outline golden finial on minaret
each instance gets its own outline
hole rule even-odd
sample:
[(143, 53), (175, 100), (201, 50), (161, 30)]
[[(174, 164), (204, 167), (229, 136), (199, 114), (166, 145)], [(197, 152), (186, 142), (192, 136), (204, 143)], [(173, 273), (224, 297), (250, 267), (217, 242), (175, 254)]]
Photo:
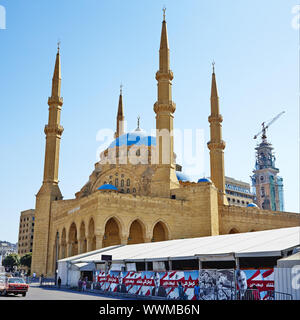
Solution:
[(163, 12), (163, 21), (165, 21), (165, 17), (166, 7), (164, 6), (162, 10)]

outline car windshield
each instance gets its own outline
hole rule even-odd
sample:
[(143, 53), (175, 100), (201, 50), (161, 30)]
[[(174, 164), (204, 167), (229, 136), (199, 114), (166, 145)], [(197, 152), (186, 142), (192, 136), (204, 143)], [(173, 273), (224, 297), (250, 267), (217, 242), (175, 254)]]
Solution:
[(25, 283), (24, 279), (20, 278), (9, 278), (8, 281), (10, 283)]

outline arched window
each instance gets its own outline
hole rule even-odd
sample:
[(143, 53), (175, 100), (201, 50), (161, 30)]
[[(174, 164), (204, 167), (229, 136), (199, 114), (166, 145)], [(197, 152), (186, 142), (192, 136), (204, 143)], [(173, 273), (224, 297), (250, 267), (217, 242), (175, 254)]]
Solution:
[(115, 181), (115, 186), (118, 187), (118, 178), (116, 178)]
[(134, 187), (132, 191), (134, 193), (136, 193), (136, 189)]
[(124, 180), (122, 178), (121, 183), (121, 187), (124, 187)]
[(130, 186), (130, 179), (127, 179), (127, 186)]
[(130, 189), (127, 189), (127, 193), (130, 193)]

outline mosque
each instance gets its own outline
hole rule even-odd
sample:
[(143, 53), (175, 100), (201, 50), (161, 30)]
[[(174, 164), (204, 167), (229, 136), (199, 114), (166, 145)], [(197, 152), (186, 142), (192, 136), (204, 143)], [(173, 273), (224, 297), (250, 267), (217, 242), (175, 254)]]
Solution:
[(211, 107), (208, 119), (210, 126), (210, 140), (207, 145), (210, 153), (210, 178), (200, 178), (197, 183), (187, 181), (178, 164), (174, 153), (173, 122), (176, 106), (172, 99), (172, 87), (173, 73), (170, 68), (170, 59), (166, 20), (163, 16), (159, 55), (159, 69), (156, 74), (158, 88), (157, 101), (154, 105), (154, 112), (156, 116), (156, 137), (150, 136), (140, 129), (139, 123), (135, 132), (124, 133), (124, 113), (121, 89), (118, 106), (115, 139), (101, 154), (88, 181), (75, 195), (74, 199), (64, 200), (58, 184), (58, 176), (60, 141), (64, 129), (60, 124), (60, 118), (63, 102), (61, 95), (61, 67), (59, 47), (56, 57), (51, 96), (48, 100), (49, 110), (48, 123), (45, 128), (46, 141), (43, 184), (36, 196), (34, 240), (31, 272), (41, 275), (54, 276), (57, 260), (78, 254), (118, 244), (133, 244), (178, 239), (246, 232), (296, 226), (300, 225), (300, 214), (259, 209), (255, 204), (249, 204), (246, 208), (228, 205), (225, 189), (224, 151), (225, 143), (222, 139), (222, 117), (220, 113), (215, 71), (213, 67), (211, 91)]

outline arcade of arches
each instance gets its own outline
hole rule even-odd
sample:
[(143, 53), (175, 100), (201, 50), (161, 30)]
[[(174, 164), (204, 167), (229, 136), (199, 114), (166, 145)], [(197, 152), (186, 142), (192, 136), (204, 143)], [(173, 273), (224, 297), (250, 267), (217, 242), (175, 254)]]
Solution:
[(69, 228), (64, 227), (61, 232), (61, 235), (57, 230), (57, 239), (55, 240), (54, 251), (54, 256), (61, 259), (102, 248), (122, 244), (135, 244), (147, 242), (154, 242), (168, 240), (169, 238), (168, 229), (165, 223), (161, 221), (156, 222), (152, 231), (152, 237), (150, 238), (146, 236), (146, 228), (143, 222), (138, 219), (134, 220), (130, 225), (128, 238), (124, 239), (122, 236), (122, 228), (120, 223), (117, 218), (112, 217), (106, 221), (104, 234), (99, 236), (95, 235), (95, 223), (93, 218), (91, 218), (88, 224), (88, 228), (86, 228), (85, 222), (82, 221), (78, 226), (74, 221)]

